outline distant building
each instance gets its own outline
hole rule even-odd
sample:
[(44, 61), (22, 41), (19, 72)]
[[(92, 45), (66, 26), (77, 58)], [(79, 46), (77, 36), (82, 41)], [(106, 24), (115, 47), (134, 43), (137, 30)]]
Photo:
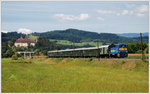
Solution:
[(24, 39), (21, 35), (20, 38), (16, 40), (15, 45), (17, 47), (28, 47), (30, 45), (31, 46), (35, 46), (35, 42), (31, 39), (28, 39), (27, 36), (27, 34)]

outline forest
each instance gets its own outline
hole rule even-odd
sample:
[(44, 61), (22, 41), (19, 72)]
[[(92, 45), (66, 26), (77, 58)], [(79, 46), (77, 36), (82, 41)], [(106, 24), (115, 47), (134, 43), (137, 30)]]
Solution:
[[(66, 30), (60, 30), (50, 31), (42, 33), (32, 33), (32, 35), (43, 37), (45, 37), (47, 39), (53, 39), (62, 40), (66, 40), (74, 42), (82, 42), (97, 41), (97, 38), (100, 42), (107, 43), (115, 43), (115, 44), (123, 42), (127, 42), (131, 43), (135, 42), (139, 42), (140, 38), (139, 37), (141, 36), (132, 38), (130, 37), (126, 37), (118, 36), (117, 34), (109, 33), (99, 33), (87, 31), (75, 29), (68, 29)], [(148, 43), (148, 37), (146, 36), (144, 36), (143, 39), (144, 42)]]

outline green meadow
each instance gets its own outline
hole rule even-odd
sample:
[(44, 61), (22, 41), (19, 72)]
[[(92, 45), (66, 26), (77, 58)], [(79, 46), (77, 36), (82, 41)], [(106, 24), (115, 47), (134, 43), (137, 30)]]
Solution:
[[(49, 39), (51, 41), (57, 41), (57, 44), (64, 45), (69, 45), (82, 46), (89, 45), (93, 46), (97, 46), (97, 42), (88, 42), (74, 43), (73, 42), (66, 40), (61, 40)], [(102, 45), (102, 42), (99, 42), (99, 45)]]
[(112, 93), (110, 92), (117, 93), (130, 93), (128, 92), (135, 93), (144, 93), (148, 92), (149, 88), (148, 84), (149, 80), (148, 71), (148, 62), (138, 61), (106, 60), (98, 60), (91, 58), (87, 59), (83, 59), (61, 58), (52, 58), (54, 59), (44, 57), (44, 58), (23, 59), (15, 60), (11, 60), (11, 58), (7, 58), (2, 59), (1, 77), (2, 81), (1, 79), (2, 86), (1, 84), (2, 92), (4, 93), (8, 93), (12, 92), (16, 93), (18, 92), (33, 93), (33, 92), (38, 93), (46, 92), (49, 93), (54, 92), (71, 93), (77, 93), (81, 92), (85, 93), (89, 92), (100, 93)]

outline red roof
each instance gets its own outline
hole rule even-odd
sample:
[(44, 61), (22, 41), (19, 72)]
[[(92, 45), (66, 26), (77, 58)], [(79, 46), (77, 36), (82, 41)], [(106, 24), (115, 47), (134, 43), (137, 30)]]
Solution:
[(35, 42), (31, 39), (28, 39), (26, 35), (25, 38), (22, 38), (22, 35), (20, 38), (15, 41), (21, 43), (26, 43), (26, 42), (30, 43), (34, 43)]

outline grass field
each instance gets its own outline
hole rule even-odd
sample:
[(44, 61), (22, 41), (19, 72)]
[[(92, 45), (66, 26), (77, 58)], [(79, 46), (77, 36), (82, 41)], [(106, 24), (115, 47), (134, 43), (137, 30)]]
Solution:
[[(57, 44), (66, 45), (73, 45), (73, 42), (66, 40), (61, 40), (49, 39), (51, 41), (57, 41)], [(97, 43), (95, 42), (84, 42), (80, 43), (74, 43), (75, 46), (85, 46), (86, 45), (97, 46)], [(99, 42), (99, 46), (102, 45), (102, 42)]]
[[(25, 59), (27, 60), (20, 59), (16, 61), (11, 60), (10, 58), (8, 59), (2, 59), (2, 92), (56, 92), (115, 92), (113, 93), (120, 92), (139, 92), (137, 93), (144, 92), (148, 92), (149, 87), (148, 86), (148, 62), (138, 61), (128, 61), (106, 60), (92, 60), (91, 58), (87, 59), (82, 59), (60, 58), (58, 59), (54, 58), (52, 59), (43, 57), (45, 58), (41, 58)], [(33, 62), (31, 63), (21, 63), (23, 62)]]

